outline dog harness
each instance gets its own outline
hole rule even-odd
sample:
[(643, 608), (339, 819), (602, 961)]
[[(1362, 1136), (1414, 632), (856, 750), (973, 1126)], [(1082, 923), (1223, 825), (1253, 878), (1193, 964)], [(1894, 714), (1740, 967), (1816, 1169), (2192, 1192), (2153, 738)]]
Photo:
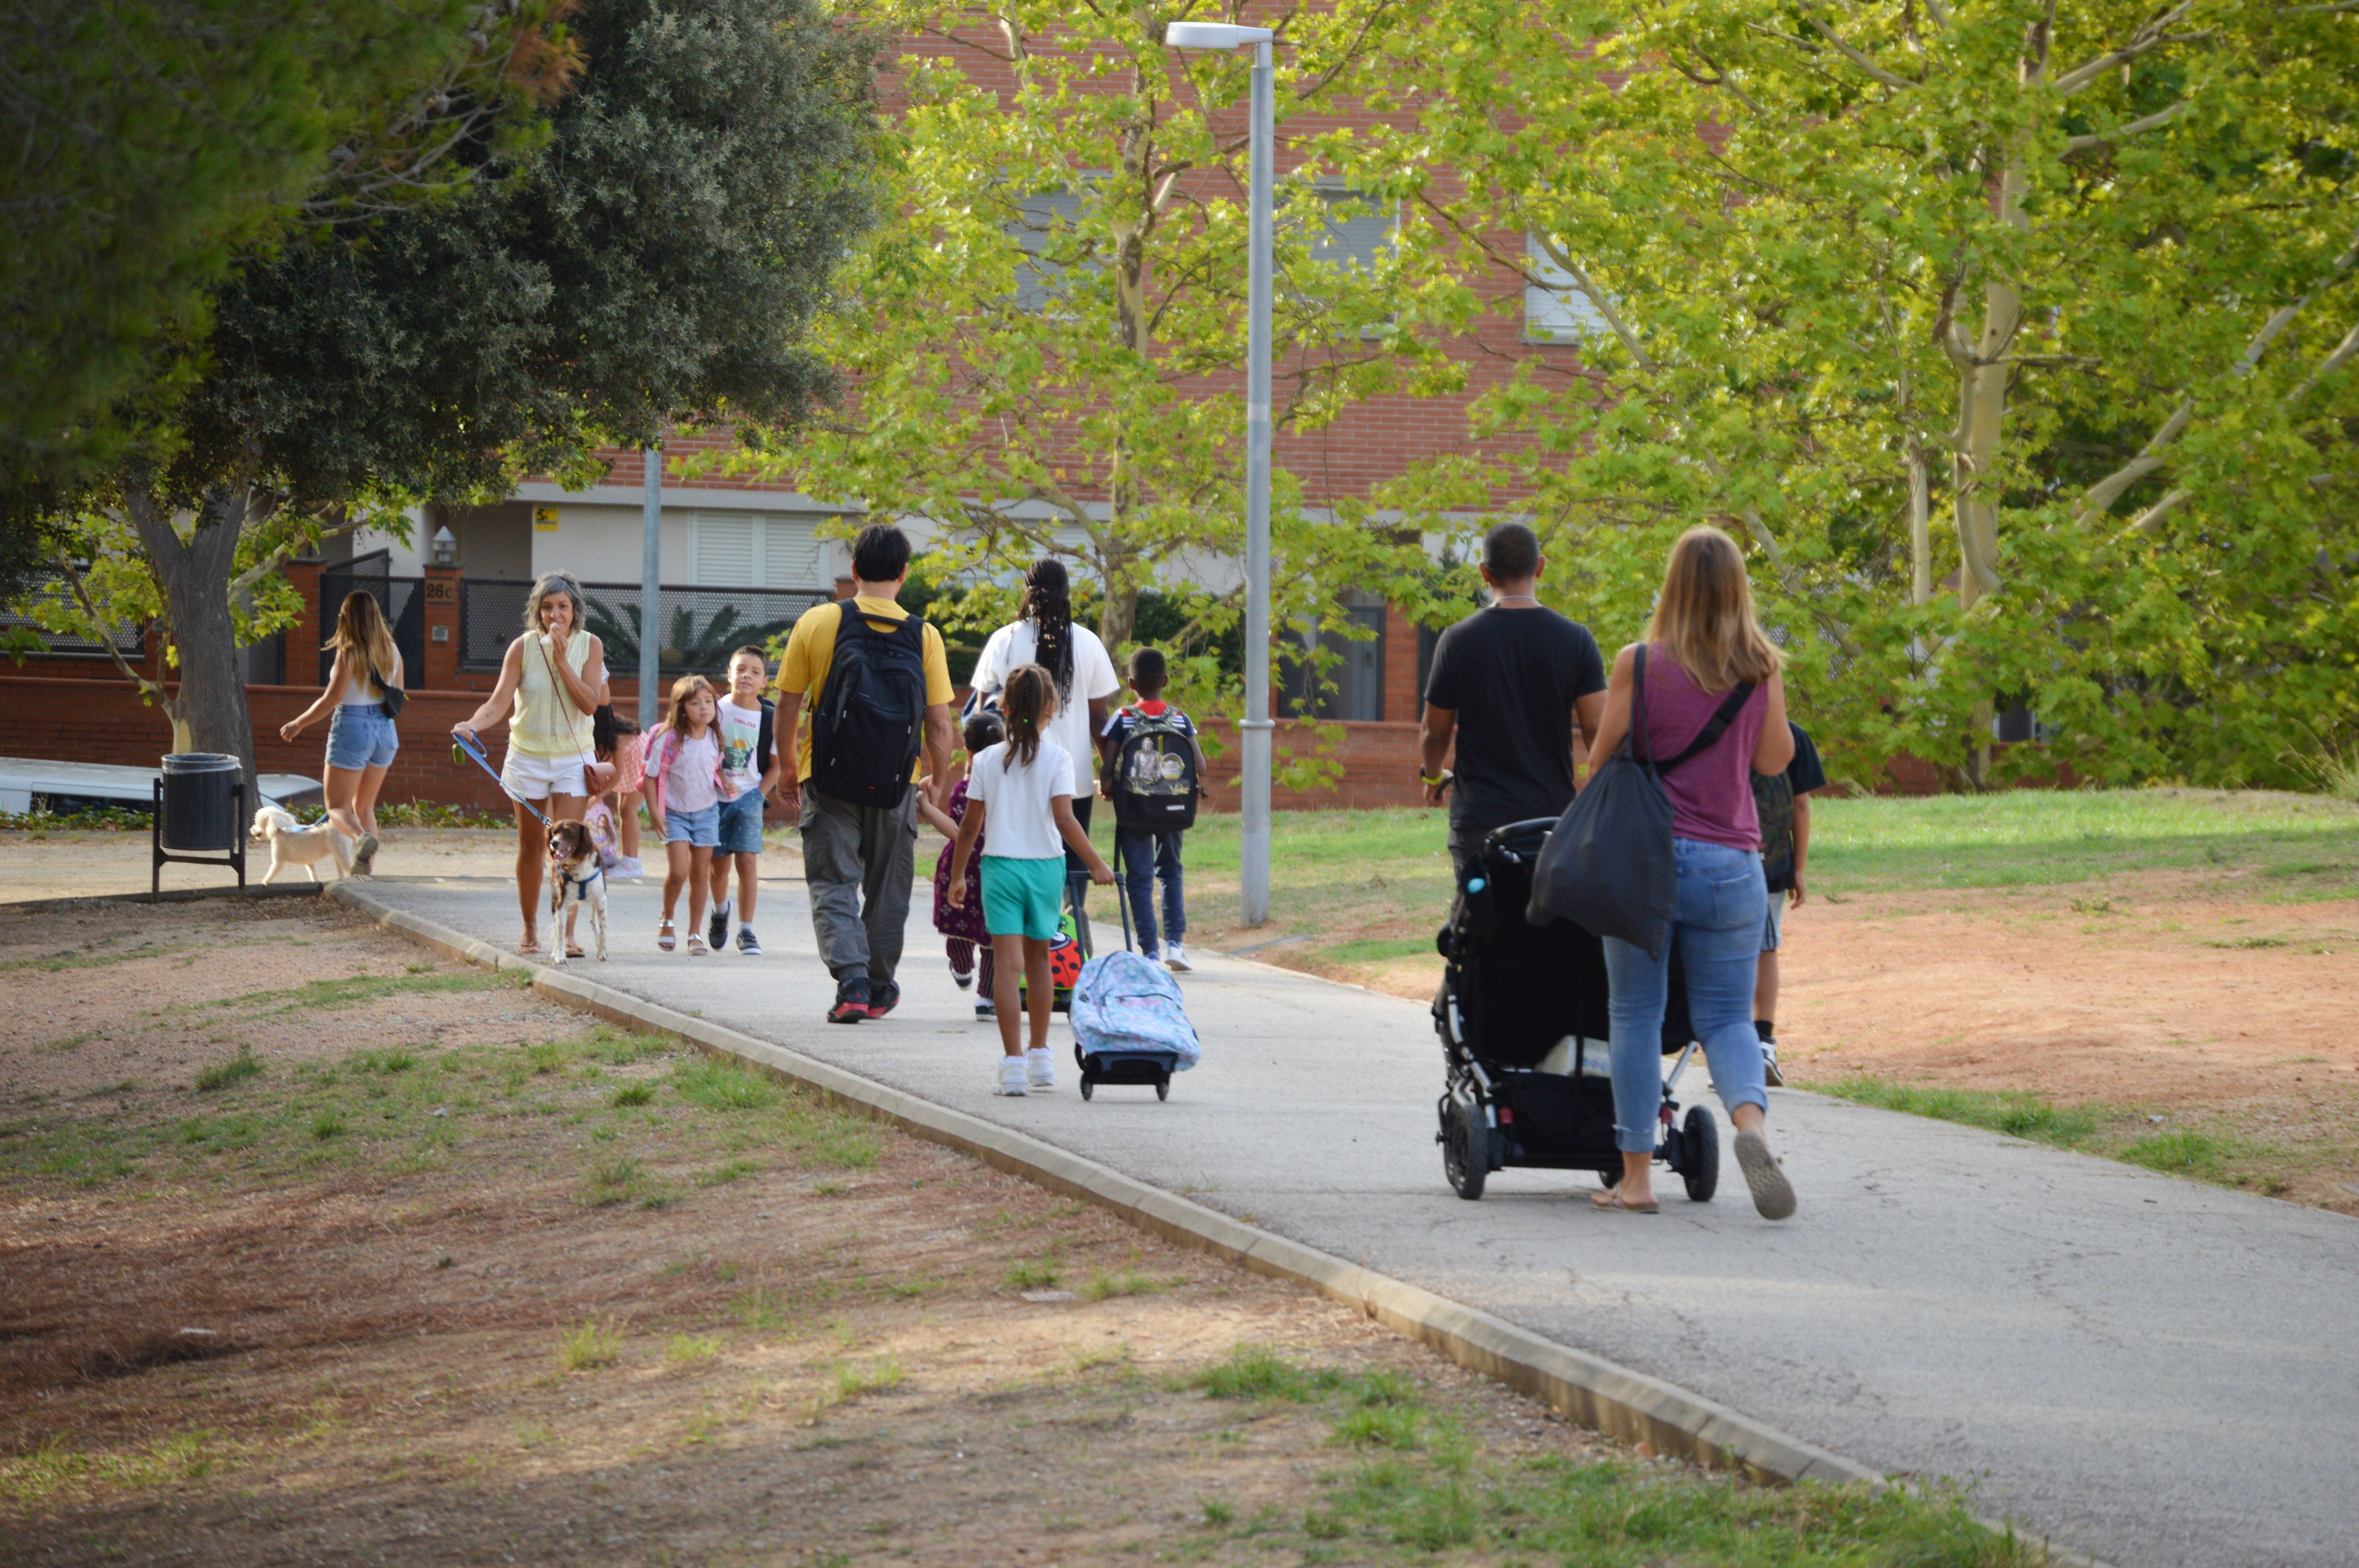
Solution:
[(603, 865), (594, 863), (593, 858), (593, 863), (586, 874), (578, 878), (560, 872), (560, 881), (572, 887), (586, 899), (587, 887), (604, 875)]

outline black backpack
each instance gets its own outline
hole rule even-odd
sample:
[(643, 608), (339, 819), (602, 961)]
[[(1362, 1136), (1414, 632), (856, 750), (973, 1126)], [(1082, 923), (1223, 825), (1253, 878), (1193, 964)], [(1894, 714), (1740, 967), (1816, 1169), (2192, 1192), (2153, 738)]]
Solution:
[(891, 633), (878, 632), (845, 600), (831, 662), (813, 716), (811, 785), (828, 796), (853, 806), (892, 807), (904, 800), (922, 741), (926, 702), (923, 621), (908, 615)]
[(1163, 715), (1151, 717), (1133, 710), (1125, 713), (1126, 723), (1115, 756), (1112, 790), (1118, 829), (1130, 833), (1188, 829), (1194, 824), (1200, 793), (1195, 748), (1177, 709), (1168, 708)]
[(1718, 742), (1756, 689), (1749, 681), (1736, 685), (1689, 747), (1658, 763), (1647, 752), (1645, 687), (1647, 645), (1636, 649), (1630, 724), (1623, 744), (1596, 769), (1544, 842), (1535, 864), (1526, 918), (1535, 926), (1565, 918), (1599, 936), (1616, 936), (1659, 958), (1678, 907), (1672, 806), (1659, 777)]

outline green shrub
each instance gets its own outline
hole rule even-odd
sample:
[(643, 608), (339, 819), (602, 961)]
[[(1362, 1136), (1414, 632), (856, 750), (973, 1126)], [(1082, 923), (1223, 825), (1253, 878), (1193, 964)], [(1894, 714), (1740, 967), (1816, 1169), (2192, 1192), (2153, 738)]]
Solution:
[(241, 1045), (236, 1055), (224, 1062), (201, 1071), (194, 1082), (199, 1092), (211, 1092), (263, 1075), (265, 1065), (252, 1054), (250, 1046)]

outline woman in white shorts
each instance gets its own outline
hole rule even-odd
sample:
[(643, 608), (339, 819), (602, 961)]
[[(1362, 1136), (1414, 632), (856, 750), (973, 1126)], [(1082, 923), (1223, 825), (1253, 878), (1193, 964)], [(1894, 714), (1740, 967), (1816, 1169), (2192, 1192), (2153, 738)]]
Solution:
[(564, 573), (551, 573), (536, 580), (525, 611), (526, 630), (506, 649), (497, 683), (484, 705), (451, 732), (479, 745), (478, 730), (505, 720), (510, 729), (501, 780), (516, 801), (518, 838), (516, 875), (523, 931), (516, 951), (524, 955), (538, 953), (538, 916), (543, 902), (547, 831), (532, 813), (537, 810), (552, 821), (582, 820), (590, 796), (599, 787), (593, 774), (608, 766), (593, 761), (592, 714), (610, 698), (601, 639), (582, 630), (584, 605), (579, 582)]

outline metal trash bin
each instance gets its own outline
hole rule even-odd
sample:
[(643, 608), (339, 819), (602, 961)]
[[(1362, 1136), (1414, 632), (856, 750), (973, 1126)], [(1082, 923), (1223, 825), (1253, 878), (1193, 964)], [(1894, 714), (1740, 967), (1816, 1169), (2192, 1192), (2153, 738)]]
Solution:
[(158, 813), (160, 847), (170, 851), (223, 852), (239, 848), (241, 825), (237, 819), (242, 770), (239, 758), (234, 754), (194, 752), (166, 754), (162, 759)]

